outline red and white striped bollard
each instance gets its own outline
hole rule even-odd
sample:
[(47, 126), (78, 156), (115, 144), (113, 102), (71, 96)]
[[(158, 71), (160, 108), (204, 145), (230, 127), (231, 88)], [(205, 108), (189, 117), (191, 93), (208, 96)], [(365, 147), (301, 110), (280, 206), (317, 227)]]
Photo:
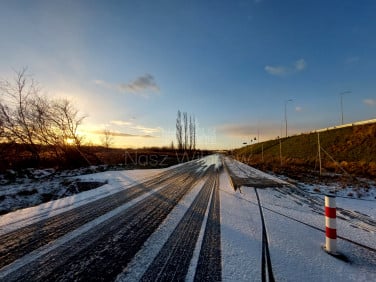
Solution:
[(333, 196), (325, 196), (325, 213), (326, 235), (326, 244), (325, 248), (327, 252), (334, 254), (338, 253), (337, 252), (337, 235), (336, 228), (337, 230), (336, 221), (336, 198)]

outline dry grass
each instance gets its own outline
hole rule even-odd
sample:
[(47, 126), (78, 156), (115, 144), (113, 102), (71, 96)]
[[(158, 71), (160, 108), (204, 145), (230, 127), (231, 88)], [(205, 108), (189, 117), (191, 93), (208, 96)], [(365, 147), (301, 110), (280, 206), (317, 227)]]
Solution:
[[(374, 123), (320, 132), (320, 140), (321, 146), (328, 154), (321, 150), (323, 170), (327, 172), (343, 173), (341, 167), (350, 174), (372, 178), (376, 178), (376, 124)], [(297, 168), (307, 171), (318, 170), (319, 165), (318, 158), (318, 150), (317, 133), (303, 134), (286, 138), (279, 140), (272, 140), (261, 143), (250, 145), (234, 151), (233, 154), (237, 159), (252, 165), (270, 167), (271, 169), (292, 168)], [(280, 141), (282, 150), (282, 166), (280, 156)], [(263, 147), (264, 158), (262, 161), (262, 148)]]

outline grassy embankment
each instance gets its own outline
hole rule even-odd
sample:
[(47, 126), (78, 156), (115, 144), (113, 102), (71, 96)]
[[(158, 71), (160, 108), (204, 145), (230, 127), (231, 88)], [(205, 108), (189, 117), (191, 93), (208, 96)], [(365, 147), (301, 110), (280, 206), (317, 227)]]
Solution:
[[(323, 172), (336, 172), (343, 173), (342, 167), (348, 173), (352, 175), (376, 178), (376, 123), (361, 125), (355, 125), (351, 127), (338, 128), (320, 132), (321, 156)], [(264, 170), (270, 170), (278, 173), (282, 173), (286, 171), (305, 172), (314, 172), (319, 170), (318, 145), (318, 133), (308, 133), (279, 139), (267, 141), (247, 146), (233, 151), (235, 158), (241, 161)], [(280, 142), (281, 143), (282, 161), (280, 157)]]

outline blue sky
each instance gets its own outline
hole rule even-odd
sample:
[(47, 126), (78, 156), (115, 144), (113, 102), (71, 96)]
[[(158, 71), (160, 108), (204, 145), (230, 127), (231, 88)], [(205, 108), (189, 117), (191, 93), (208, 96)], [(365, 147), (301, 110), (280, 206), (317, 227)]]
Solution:
[(281, 135), (281, 124), (284, 128), (284, 106), (287, 99), (294, 99), (287, 103), (288, 129), (289, 134), (335, 125), (341, 123), (340, 92), (351, 91), (343, 96), (344, 123), (367, 119), (376, 118), (376, 80), (374, 76), (376, 65), (376, 1), (318, 1), (291, 0), (191, 1), (157, 0), (149, 1), (21, 1), (2, 1), (0, 13), (0, 77), (9, 79), (15, 71), (27, 66), (29, 71), (42, 86), (47, 95), (70, 98), (79, 110), (88, 116), (82, 129), (88, 141), (99, 142), (99, 135), (89, 133), (107, 128), (114, 132), (135, 135), (130, 137), (115, 137), (116, 145), (127, 147), (169, 145), (175, 138), (175, 120), (177, 109), (193, 114), (198, 121), (198, 145), (203, 148), (235, 148), (257, 136), (264, 140)]

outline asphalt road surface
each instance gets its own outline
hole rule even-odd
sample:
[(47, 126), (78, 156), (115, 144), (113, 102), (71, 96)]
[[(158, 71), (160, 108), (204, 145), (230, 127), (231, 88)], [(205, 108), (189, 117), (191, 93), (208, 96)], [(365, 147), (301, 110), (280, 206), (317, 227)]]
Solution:
[[(221, 280), (220, 237), (218, 175), (219, 169), (213, 165), (206, 167), (201, 161), (194, 161), (163, 172), (153, 179), (126, 189), (117, 193), (13, 231), (0, 236), (0, 275), (2, 281), (108, 281), (115, 280), (151, 235), (186, 194), (200, 182), (204, 182), (200, 191), (175, 230), (143, 276), (142, 281), (161, 280), (182, 280), (187, 273), (189, 265), (207, 209), (209, 210), (196, 280), (201, 280), (209, 276), (217, 281)], [(64, 237), (63, 243), (51, 248), (60, 239)], [(140, 199), (127, 208), (123, 207), (136, 199)], [(106, 220), (99, 221), (97, 219), (107, 215)], [(78, 235), (73, 235), (77, 230), (84, 228)], [(18, 261), (26, 261), (21, 264), (17, 267)], [(114, 216), (107, 216), (112, 212)], [(32, 256), (39, 253), (44, 254)], [(122, 209), (120, 212), (113, 212)]]

